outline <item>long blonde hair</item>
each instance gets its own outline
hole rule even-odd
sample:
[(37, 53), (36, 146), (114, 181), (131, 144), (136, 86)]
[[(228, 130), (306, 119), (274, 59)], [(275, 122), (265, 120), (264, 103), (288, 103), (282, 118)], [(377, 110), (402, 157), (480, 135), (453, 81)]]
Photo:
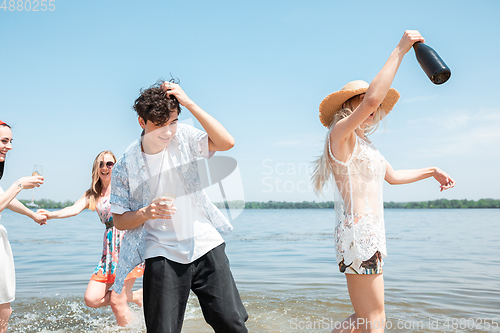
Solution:
[[(351, 109), (352, 107), (351, 100), (360, 95), (357, 95), (345, 102), (346, 107), (343, 108), (335, 114), (327, 132), (324, 145), (323, 154), (317, 157), (317, 158), (313, 163), (313, 172), (311, 176), (311, 180), (314, 190), (317, 195), (322, 195), (324, 186), (331, 178), (333, 174), (333, 169), (331, 163), (332, 162), (329, 150), (329, 136), (335, 125), (338, 121), (351, 115), (353, 111)], [(382, 114), (387, 114), (380, 106), (374, 114), (373, 124), (365, 128), (365, 135), (370, 135), (376, 131), (382, 118)]]
[(93, 163), (92, 174), (92, 180), (91, 187), (87, 191), (85, 195), (88, 199), (88, 207), (90, 210), (95, 211), (97, 203), (101, 195), (102, 189), (102, 184), (99, 175), (100, 164), (101, 160), (104, 156), (104, 155), (108, 154), (112, 156), (116, 163), (116, 158), (114, 154), (110, 151), (103, 151), (98, 154)]

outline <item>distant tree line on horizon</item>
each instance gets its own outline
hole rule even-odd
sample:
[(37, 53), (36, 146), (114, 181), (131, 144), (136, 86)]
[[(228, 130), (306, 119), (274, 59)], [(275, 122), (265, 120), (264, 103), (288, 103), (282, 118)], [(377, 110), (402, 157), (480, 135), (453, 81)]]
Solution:
[[(493, 208), (500, 208), (500, 200), (496, 199), (481, 199), (477, 201), (464, 199), (458, 200), (439, 199), (430, 201), (398, 203), (393, 201), (389, 202), (384, 202), (384, 208), (391, 209), (468, 209)], [(226, 208), (226, 204), (231, 209), (334, 209), (334, 201), (318, 202), (313, 201), (293, 202), (279, 201), (257, 202), (253, 201), (245, 202), (239, 199), (238, 201), (220, 202), (213, 203), (220, 209)], [(40, 200), (34, 200), (36, 204), (45, 209), (59, 209), (73, 205), (72, 201), (68, 200), (64, 202), (56, 202), (52, 200), (42, 199)], [(19, 200), (25, 205), (31, 200)]]
[[(73, 205), (74, 202), (68, 200), (64, 202), (57, 202), (52, 200), (44, 199), (39, 199), (41, 200), (37, 200), (33, 201), (39, 206), (40, 206), (40, 209), (60, 209)], [(31, 202), (31, 200), (25, 200), (21, 199), (23, 200), (18, 200), (26, 206), (27, 203)]]
[[(418, 202), (408, 202), (396, 203), (392, 201), (390, 202), (384, 202), (384, 208), (391, 209), (461, 209), (484, 208), (500, 208), (500, 200), (492, 199), (481, 199), (477, 201), (464, 199), (462, 200), (457, 200), (439, 199), (437, 200)], [(324, 209), (334, 209), (334, 201), (318, 202), (313, 201), (293, 202), (277, 201), (259, 202), (251, 201), (247, 202), (241, 201), (231, 201), (227, 202), (228, 208), (240, 209)], [(225, 203), (217, 202), (219, 203), (214, 203), (219, 209), (227, 207)]]

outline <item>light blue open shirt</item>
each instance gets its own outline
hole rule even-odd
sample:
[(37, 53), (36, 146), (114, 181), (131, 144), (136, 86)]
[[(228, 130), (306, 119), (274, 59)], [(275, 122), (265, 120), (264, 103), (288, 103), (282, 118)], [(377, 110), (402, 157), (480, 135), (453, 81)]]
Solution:
[[(213, 204), (203, 190), (197, 165), (197, 160), (201, 158), (207, 158), (211, 156), (203, 156), (202, 151), (208, 152), (208, 142), (206, 133), (186, 124), (178, 124), (177, 131), (169, 146), (168, 151), (173, 164), (177, 171), (185, 190), (194, 202), (206, 215), (211, 224), (222, 234), (226, 234), (232, 231), (232, 226), (226, 218)], [(136, 140), (113, 167), (111, 185), (111, 196), (110, 201), (112, 205), (118, 205), (126, 211), (136, 211), (151, 204), (151, 191), (147, 181), (148, 177), (141, 147), (141, 140)], [(115, 292), (121, 293), (125, 278), (132, 269), (144, 261), (145, 243), (145, 235), (144, 224), (134, 229), (128, 230), (124, 237), (120, 248), (119, 259), (115, 281), (113, 288)], [(207, 146), (200, 150), (200, 144)]]

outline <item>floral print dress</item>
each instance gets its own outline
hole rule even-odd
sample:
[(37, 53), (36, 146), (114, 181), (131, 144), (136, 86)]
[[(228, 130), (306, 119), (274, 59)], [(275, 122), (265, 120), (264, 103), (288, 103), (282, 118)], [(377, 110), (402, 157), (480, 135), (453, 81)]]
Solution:
[[(94, 271), (90, 280), (106, 283), (114, 283), (115, 279), (116, 270), (118, 263), (120, 248), (123, 237), (126, 233), (126, 231), (119, 230), (114, 227), (112, 214), (111, 211), (110, 196), (100, 197), (96, 205), (96, 211), (102, 223), (106, 225), (103, 241), (103, 250), (101, 259)], [(127, 276), (125, 280), (141, 277), (144, 271), (144, 264), (140, 264), (133, 269)]]

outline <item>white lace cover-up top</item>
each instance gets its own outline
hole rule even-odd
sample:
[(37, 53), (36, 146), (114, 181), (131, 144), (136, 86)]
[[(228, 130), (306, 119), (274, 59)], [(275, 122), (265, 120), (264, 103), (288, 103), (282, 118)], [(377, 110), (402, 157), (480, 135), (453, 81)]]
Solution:
[(346, 266), (360, 267), (361, 263), (369, 259), (379, 250), (383, 258), (387, 256), (383, 207), (383, 185), (386, 169), (386, 160), (371, 142), (365, 140), (356, 135), (356, 143), (350, 158), (347, 162), (341, 162), (334, 157), (329, 148), (335, 183), (335, 199), (336, 221), (335, 235), (336, 247), (336, 256), (338, 265), (343, 261)]

